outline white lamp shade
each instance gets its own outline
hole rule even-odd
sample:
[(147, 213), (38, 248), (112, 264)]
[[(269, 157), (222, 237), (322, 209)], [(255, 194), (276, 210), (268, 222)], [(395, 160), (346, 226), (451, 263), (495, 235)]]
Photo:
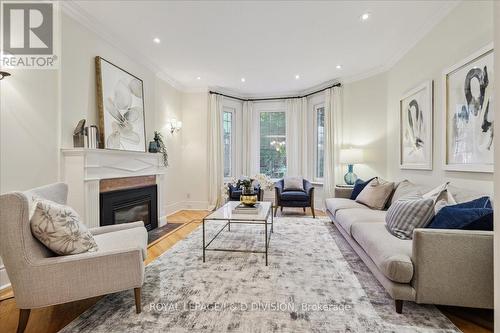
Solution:
[(356, 164), (363, 163), (364, 161), (364, 157), (363, 150), (359, 149), (349, 148), (351, 149), (341, 149), (340, 154), (340, 163), (343, 164)]

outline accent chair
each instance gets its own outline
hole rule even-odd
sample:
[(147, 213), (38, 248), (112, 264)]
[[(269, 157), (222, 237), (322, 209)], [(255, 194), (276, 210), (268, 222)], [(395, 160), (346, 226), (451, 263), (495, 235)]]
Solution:
[[(242, 193), (242, 190), (238, 187), (231, 184), (229, 184), (228, 187), (229, 200), (232, 201), (240, 201), (240, 197)], [(260, 201), (262, 201), (264, 191), (261, 189), (260, 185), (256, 185), (255, 187), (254, 185), (254, 191), (257, 193), (259, 202)]]
[(311, 183), (307, 179), (303, 179), (303, 190), (284, 190), (284, 178), (275, 183), (275, 207), (274, 216), (276, 216), (278, 208), (279, 207), (282, 213), (284, 207), (302, 207), (305, 213), (307, 207), (310, 207), (314, 219), (315, 218), (314, 203), (314, 188)]
[(144, 279), (144, 261), (147, 255), (147, 234), (143, 221), (89, 229), (99, 248), (97, 252), (89, 252), (72, 255), (58, 256), (37, 240), (31, 233), (29, 216), (30, 204), (34, 195), (61, 204), (66, 204), (68, 188), (66, 184), (58, 183), (37, 188), (24, 192), (13, 192), (0, 195), (0, 253), (13, 288), (15, 300), (20, 312), (17, 332), (24, 332), (32, 309), (75, 301), (130, 289), (134, 289), (136, 313), (141, 313), (141, 289)]

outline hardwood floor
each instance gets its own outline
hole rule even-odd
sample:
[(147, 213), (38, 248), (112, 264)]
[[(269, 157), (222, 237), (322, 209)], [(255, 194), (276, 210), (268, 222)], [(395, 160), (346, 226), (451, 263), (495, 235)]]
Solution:
[[(102, 297), (95, 297), (95, 298), (39, 309), (32, 310), (26, 331), (28, 333), (49, 333), (56, 332), (61, 329), (98, 301)], [(168, 221), (174, 223), (184, 223), (184, 225), (161, 238), (149, 245), (147, 258), (145, 262), (147, 264), (154, 260), (178, 242), (183, 239), (199, 226), (204, 216), (208, 215), (208, 211), (180, 211), (168, 217)], [(491, 322), (488, 320), (489, 312), (474, 309), (470, 311), (466, 309), (447, 307), (440, 307), (441, 311), (460, 329), (466, 333), (475, 333), (492, 332), (492, 329), (487, 328)], [(0, 300), (7, 299), (0, 302), (0, 332), (7, 333), (16, 332), (19, 311), (16, 306), (11, 289), (0, 292)], [(297, 209), (285, 208), (283, 213), (278, 212), (278, 216), (303, 216), (302, 209)], [(316, 210), (316, 216), (327, 216), (324, 212)], [(132, 290), (129, 297), (133, 297)], [(306, 214), (310, 214), (309, 208)], [(486, 322), (482, 319), (486, 317)]]

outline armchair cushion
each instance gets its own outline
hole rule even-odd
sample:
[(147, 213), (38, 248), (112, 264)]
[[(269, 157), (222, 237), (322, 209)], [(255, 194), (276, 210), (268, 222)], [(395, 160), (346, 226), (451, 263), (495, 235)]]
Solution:
[(41, 200), (37, 201), (35, 210), (31, 219), (30, 224), (32, 233), (41, 243), (54, 252), (60, 255), (66, 255), (97, 251), (98, 247), (92, 235), (81, 221), (79, 215), (70, 207), (47, 200)]
[(281, 193), (281, 200), (284, 201), (302, 201), (306, 202), (309, 201), (309, 195), (306, 193), (302, 191), (285, 191)]
[[(147, 232), (142, 221), (140, 226), (125, 229), (121, 229), (114, 231), (100, 233), (94, 236), (95, 240), (99, 247), (99, 251), (107, 252), (110, 251), (123, 251), (131, 249), (139, 249), (142, 254), (142, 260), (145, 260), (147, 256), (147, 240), (148, 242)], [(133, 225), (137, 225), (135, 222)]]

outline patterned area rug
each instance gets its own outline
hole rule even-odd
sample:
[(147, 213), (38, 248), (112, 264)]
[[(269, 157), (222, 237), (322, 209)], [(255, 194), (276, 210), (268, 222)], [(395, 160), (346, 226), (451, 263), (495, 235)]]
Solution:
[[(276, 218), (270, 245), (269, 266), (265, 266), (264, 256), (260, 254), (225, 252), (207, 252), (206, 263), (202, 262), (201, 240), (202, 234), (199, 228), (163, 255), (146, 267), (146, 275), (143, 290), (143, 313), (135, 315), (133, 291), (129, 291), (108, 295), (62, 330), (62, 332), (264, 332), (458, 332), (457, 328), (433, 306), (421, 306), (411, 302), (405, 302), (402, 315), (395, 313), (393, 301), (345, 241), (330, 221), (310, 218)], [(264, 245), (263, 226), (231, 224), (231, 232), (223, 231), (212, 246), (260, 250)], [(220, 222), (208, 222), (207, 232), (213, 234), (222, 226)]]

